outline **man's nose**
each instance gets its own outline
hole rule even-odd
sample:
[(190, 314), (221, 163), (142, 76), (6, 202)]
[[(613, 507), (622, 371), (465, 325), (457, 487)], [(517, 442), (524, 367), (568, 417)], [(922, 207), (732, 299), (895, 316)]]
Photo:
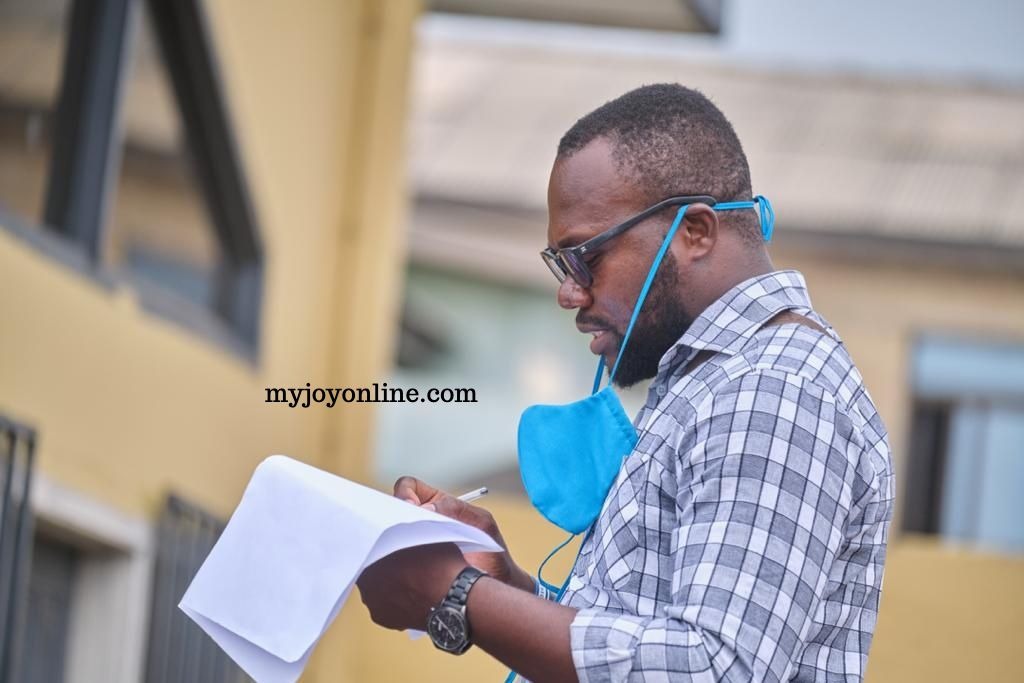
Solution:
[(566, 309), (585, 308), (589, 306), (592, 300), (589, 290), (582, 287), (571, 277), (567, 277), (560, 285), (558, 289), (557, 296), (558, 303), (561, 307)]

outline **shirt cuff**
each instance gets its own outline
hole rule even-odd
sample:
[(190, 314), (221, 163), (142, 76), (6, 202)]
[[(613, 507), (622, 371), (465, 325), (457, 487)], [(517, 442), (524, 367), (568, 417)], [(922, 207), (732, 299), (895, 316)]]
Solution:
[(588, 683), (627, 680), (634, 667), (634, 655), (647, 621), (642, 617), (614, 614), (596, 609), (580, 609), (570, 625), (571, 653), (580, 683)]
[[(670, 617), (658, 618), (636, 616), (589, 608), (579, 610), (570, 626), (571, 654), (580, 683), (602, 683), (635, 680), (638, 675), (645, 680), (660, 680), (717, 681), (724, 675), (724, 669), (715, 674), (709, 652), (700, 631)], [(717, 640), (717, 650), (726, 650)]]
[(553, 601), (557, 600), (557, 594), (546, 587), (537, 577), (530, 576), (534, 583), (534, 594), (546, 600)]

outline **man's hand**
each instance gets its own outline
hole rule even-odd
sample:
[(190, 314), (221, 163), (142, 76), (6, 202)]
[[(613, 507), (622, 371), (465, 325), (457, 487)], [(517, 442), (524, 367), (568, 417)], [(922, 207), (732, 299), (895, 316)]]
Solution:
[(386, 628), (401, 630), (411, 628), (425, 630), (430, 608), (441, 602), (459, 572), (468, 565), (458, 547), (451, 543), (442, 543), (407, 548), (386, 556), (365, 569), (357, 581), (363, 603), (367, 606), (374, 622)]
[(394, 495), (411, 503), (432, 509), (439, 513), (480, 529), (486, 533), (506, 550), (502, 553), (465, 553), (465, 559), (473, 566), (487, 573), (494, 578), (507, 584), (532, 593), (534, 589), (534, 580), (513, 561), (492, 514), (486, 509), (464, 502), (415, 478), (406, 476), (398, 479), (394, 486)]
[[(364, 570), (357, 582), (362, 599), (375, 623), (390, 629), (425, 629), (431, 607), (440, 604), (457, 575), (470, 563), (492, 575), (478, 580), (468, 595), (466, 615), (472, 628), (472, 642), (530, 680), (577, 681), (571, 652), (570, 626), (578, 611), (531, 594), (533, 587), (532, 579), (514, 564), (507, 553), (474, 553), (463, 555), (455, 544), (443, 543), (408, 548), (384, 557)], [(505, 544), (490, 512), (468, 504), (412, 478), (404, 477), (396, 482), (395, 495), (416, 505), (432, 505), (436, 511), (482, 529), (505, 548)]]

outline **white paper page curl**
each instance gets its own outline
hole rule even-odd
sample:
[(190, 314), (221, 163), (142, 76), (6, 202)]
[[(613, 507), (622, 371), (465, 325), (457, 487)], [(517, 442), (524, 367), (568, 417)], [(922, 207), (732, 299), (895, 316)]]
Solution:
[(501, 552), (501, 547), (483, 531), (278, 454), (260, 463), (229, 523), (182, 598), (180, 608), (201, 627), (258, 683), (291, 683), (299, 677), (316, 642), (337, 615), (364, 567), (402, 548), (453, 541), (465, 552)]

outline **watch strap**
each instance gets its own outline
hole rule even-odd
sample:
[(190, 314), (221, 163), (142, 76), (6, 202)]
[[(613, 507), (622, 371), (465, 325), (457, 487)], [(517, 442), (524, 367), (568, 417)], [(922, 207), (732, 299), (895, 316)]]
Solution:
[(470, 566), (463, 569), (455, 578), (442, 604), (451, 604), (461, 607), (465, 607), (470, 590), (477, 580), (488, 574), (474, 567)]

